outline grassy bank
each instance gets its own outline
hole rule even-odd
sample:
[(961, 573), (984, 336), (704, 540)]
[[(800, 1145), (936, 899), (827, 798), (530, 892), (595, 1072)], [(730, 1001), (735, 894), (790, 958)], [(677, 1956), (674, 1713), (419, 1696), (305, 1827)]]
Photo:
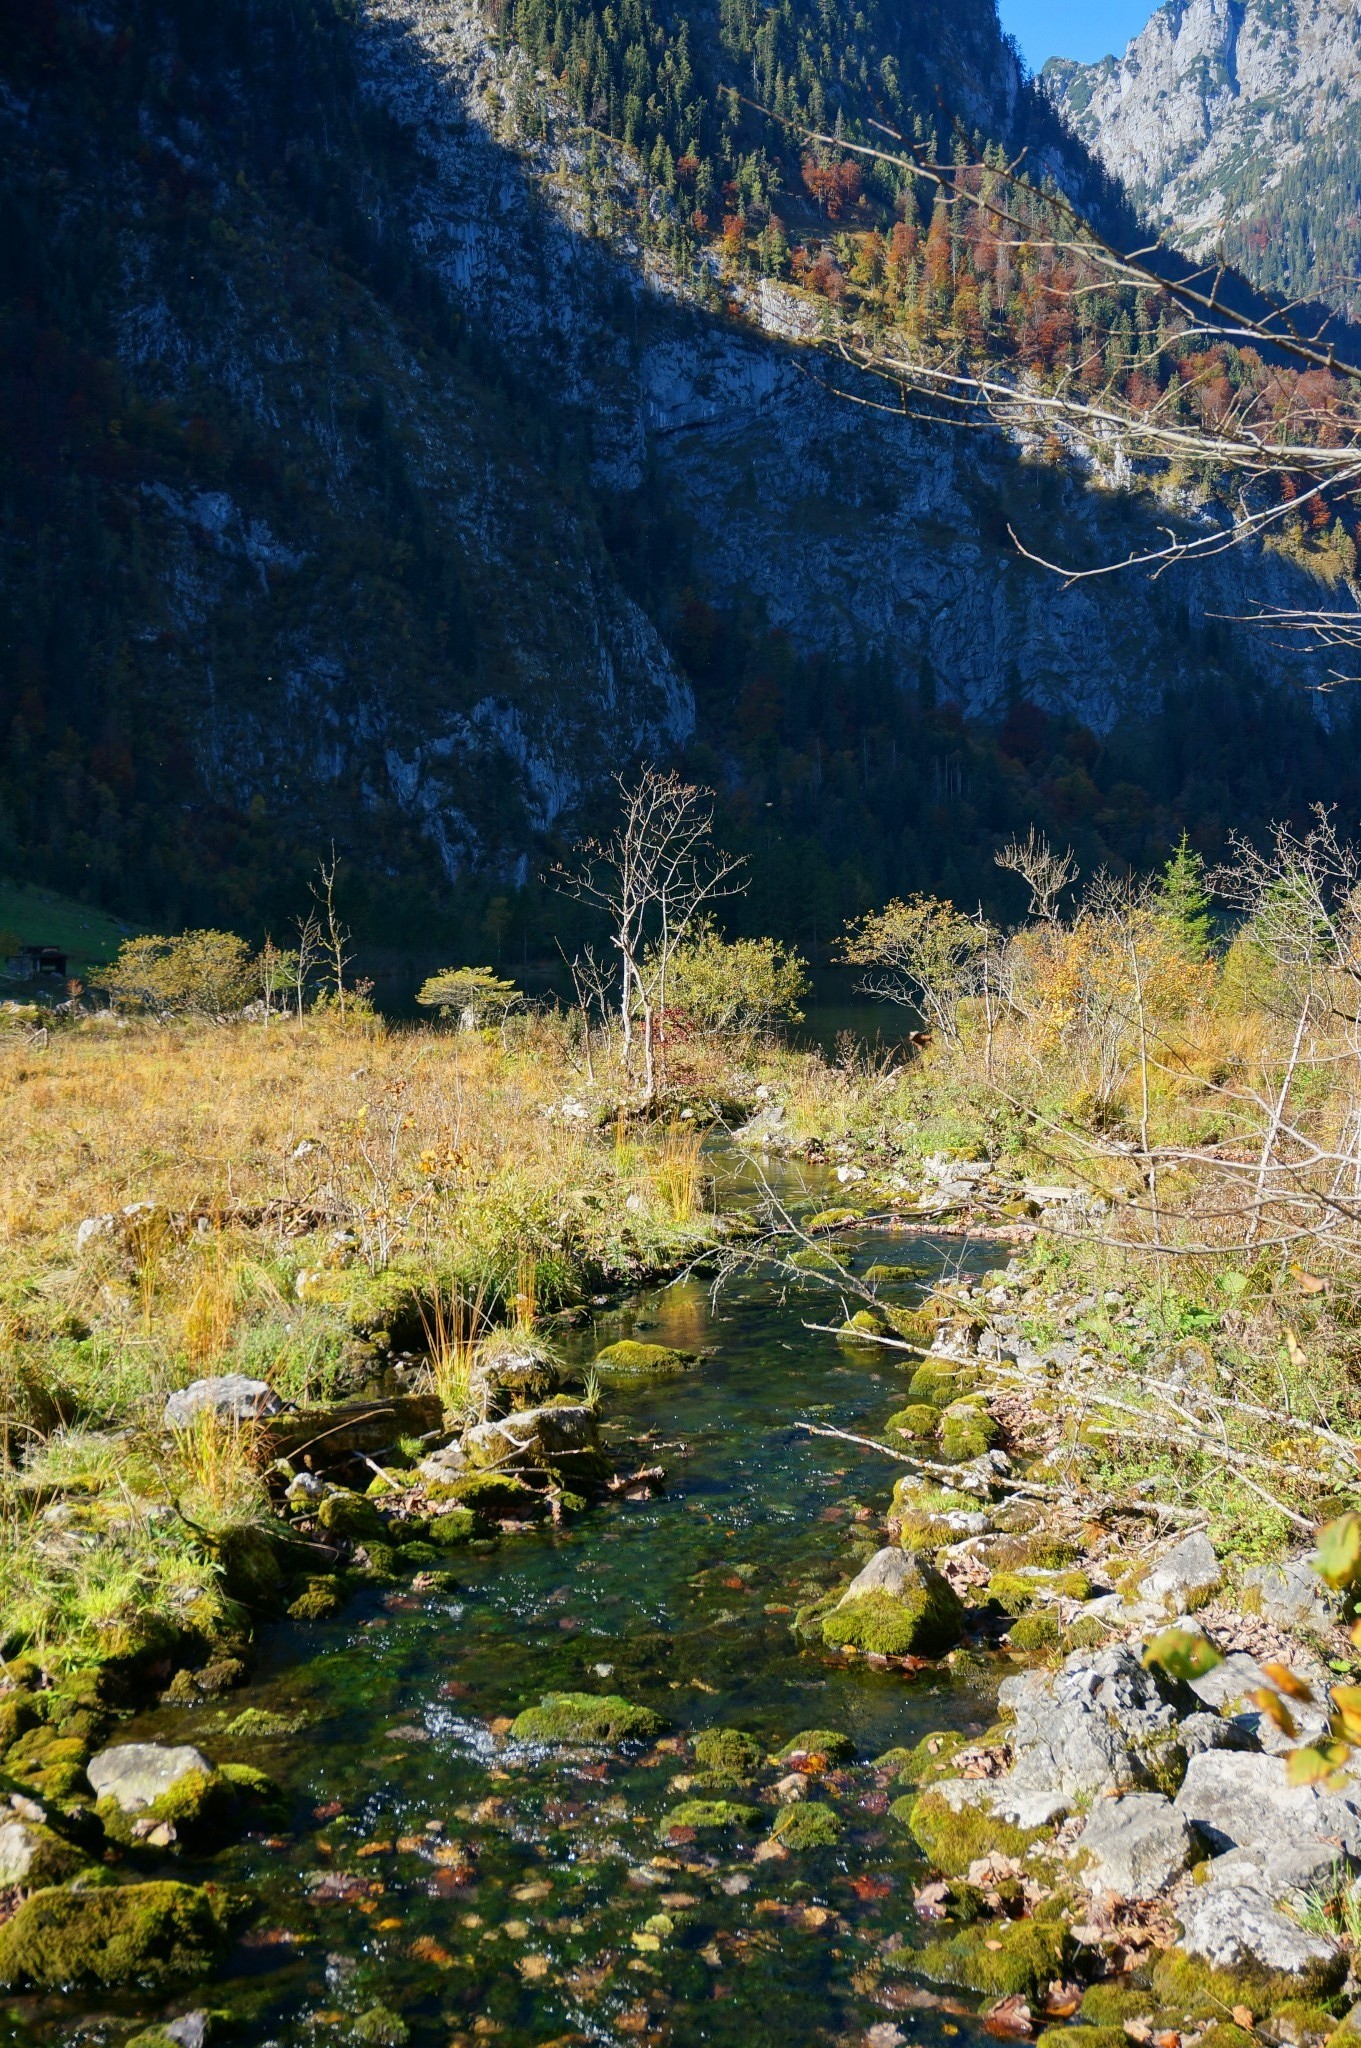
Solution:
[(169, 1433), (162, 1422), (166, 1394), (204, 1376), (241, 1373), (304, 1407), (378, 1388), (400, 1395), (432, 1388), (455, 1407), (476, 1341), (500, 1327), (528, 1333), (590, 1296), (680, 1264), (717, 1232), (694, 1121), (631, 1127), (598, 1089), (583, 1101), (568, 1034), (555, 1019), (521, 1019), (508, 1034), (407, 1030), (322, 1015), (287, 1022), (153, 1025), (101, 1018), (35, 1037), (13, 1033), (0, 1062), (8, 1163), (0, 1239), (4, 1480), (0, 1588), (7, 1656), (23, 1651), (60, 1666), (120, 1657), (243, 1620), (227, 1598), (218, 1542), (223, 1530), (270, 1520), (260, 1449), (250, 1431), (211, 1422)]

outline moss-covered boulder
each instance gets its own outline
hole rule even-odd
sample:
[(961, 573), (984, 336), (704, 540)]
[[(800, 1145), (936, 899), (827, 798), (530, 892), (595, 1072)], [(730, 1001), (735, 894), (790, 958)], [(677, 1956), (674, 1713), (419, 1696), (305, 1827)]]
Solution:
[(683, 1802), (663, 1816), (658, 1829), (659, 1837), (665, 1842), (678, 1834), (705, 1835), (735, 1830), (750, 1833), (761, 1825), (763, 1818), (762, 1808), (753, 1805), (722, 1800), (691, 1800)]
[(1071, 1936), (1062, 1921), (992, 1921), (964, 1928), (946, 1938), (927, 1943), (911, 1955), (913, 1971), (934, 1981), (957, 1986), (994, 1998), (1018, 1994), (1029, 1999), (1040, 2000), (1051, 1981), (1062, 1978), (1071, 1952)]
[(670, 1372), (687, 1369), (698, 1362), (698, 1355), (674, 1348), (626, 1338), (609, 1345), (597, 1354), (594, 1363), (599, 1370), (609, 1373), (640, 1375)]
[(1052, 2026), (1042, 2029), (1037, 2038), (1037, 2048), (1127, 2048), (1130, 2038), (1121, 2026), (1102, 2026), (1080, 2022)]
[(844, 1824), (832, 1807), (820, 1801), (798, 1801), (780, 1809), (773, 1825), (772, 1835), (787, 1849), (801, 1851), (834, 1846), (840, 1841), (844, 1831)]
[(850, 1737), (840, 1731), (813, 1728), (800, 1731), (777, 1752), (778, 1760), (784, 1762), (799, 1758), (818, 1758), (828, 1765), (838, 1765), (852, 1761), (855, 1755), (855, 1746)]
[(540, 1520), (548, 1511), (548, 1502), (524, 1480), (509, 1474), (490, 1472), (477, 1472), (461, 1477), (442, 1490), (442, 1499), (450, 1504), (470, 1511), (477, 1522), (484, 1525), (502, 1520)]
[(373, 1503), (365, 1495), (337, 1489), (322, 1500), (317, 1510), (317, 1520), (321, 1528), (331, 1537), (363, 1545), (373, 1542), (384, 1543), (390, 1541), (388, 1523)]
[(600, 1696), (583, 1693), (551, 1693), (544, 1695), (536, 1707), (524, 1710), (512, 1723), (511, 1738), (520, 1741), (567, 1745), (612, 1746), (632, 1741), (652, 1741), (665, 1730), (664, 1718), (619, 1696)]
[(841, 1230), (861, 1221), (863, 1217), (858, 1209), (843, 1206), (830, 1208), (818, 1212), (808, 1218), (803, 1226), (806, 1234), (810, 1235)]
[(936, 1789), (895, 1801), (889, 1809), (892, 1818), (907, 1826), (927, 1860), (946, 1877), (965, 1876), (972, 1862), (993, 1854), (1022, 1858), (1036, 1845), (1051, 1838), (1052, 1827), (1024, 1828), (1000, 1818), (983, 1805), (961, 1800), (957, 1805)]
[(287, 1609), (290, 1619), (301, 1622), (328, 1621), (341, 1611), (345, 1602), (345, 1589), (342, 1581), (334, 1575), (317, 1575), (308, 1579), (300, 1593), (292, 1600)]
[(442, 1549), (461, 1547), (476, 1533), (476, 1516), (470, 1507), (461, 1507), (448, 1510), (431, 1518), (429, 1527), (431, 1543)]
[(220, 1917), (207, 1891), (175, 1882), (158, 1882), (80, 1890), (51, 1888), (35, 1892), (0, 1931), (0, 1987), (52, 1990), (81, 1987), (110, 1988), (135, 1985), (152, 1990), (208, 1973), (220, 1955), (224, 1944)]
[(709, 1784), (740, 1784), (748, 1782), (764, 1763), (765, 1753), (762, 1745), (745, 1732), (730, 1728), (715, 1728), (704, 1731), (696, 1739), (694, 1745), (695, 1759)]
[(232, 1599), (251, 1607), (276, 1605), (281, 1595), (285, 1576), (277, 1545), (269, 1533), (257, 1524), (241, 1523), (227, 1526), (218, 1533), (215, 1548), (225, 1590)]
[[(1259, 1924), (1246, 1929), (1237, 1962), (1223, 1968), (1180, 1946), (1164, 1951), (1154, 1966), (1152, 1984), (1160, 2004), (1186, 2024), (1219, 2020), (1237, 2004), (1249, 2006), (1254, 2012), (1270, 2012), (1287, 2001), (1316, 2000), (1338, 1991), (1347, 1976), (1348, 1956), (1332, 1941), (1306, 1933), (1283, 1915), (1270, 1912), (1256, 1896), (1245, 1903)], [(1237, 1910), (1238, 1901), (1221, 1895), (1218, 1901), (1204, 1901), (1227, 1918)], [(1276, 1956), (1287, 1967), (1272, 1967), (1249, 1952), (1251, 1943)], [(1231, 1947), (1221, 1932), (1214, 1946)]]
[(850, 1316), (837, 1332), (838, 1340), (846, 1343), (873, 1342), (888, 1332), (888, 1326), (883, 1317), (868, 1309), (861, 1309)]
[(1007, 1641), (1014, 1650), (1028, 1654), (1038, 1653), (1057, 1647), (1063, 1639), (1063, 1632), (1057, 1615), (1051, 1610), (1030, 1611), (1019, 1619), (1008, 1632)]
[(823, 1620), (823, 1638), (829, 1647), (890, 1655), (940, 1655), (957, 1643), (962, 1632), (963, 1606), (958, 1596), (922, 1554), (887, 1547), (874, 1555), (842, 1595), (838, 1605)]
[(970, 1738), (955, 1729), (930, 1732), (911, 1747), (891, 1752), (889, 1756), (877, 1760), (880, 1767), (891, 1766), (897, 1770), (899, 1784), (923, 1788), (938, 1779), (952, 1775), (952, 1760), (959, 1750), (968, 1746)]
[(953, 1464), (968, 1462), (982, 1455), (997, 1442), (1000, 1432), (998, 1424), (985, 1408), (973, 1400), (963, 1399), (952, 1402), (942, 1413), (940, 1429), (940, 1454), (943, 1462)]
[(977, 1377), (973, 1371), (948, 1361), (928, 1358), (915, 1371), (908, 1385), (908, 1398), (911, 1403), (928, 1403), (943, 1410), (969, 1390)]
[(833, 1275), (846, 1271), (850, 1262), (846, 1255), (826, 1246), (805, 1246), (789, 1254), (786, 1263), (797, 1270)]
[(911, 1440), (928, 1440), (934, 1437), (941, 1420), (940, 1411), (928, 1403), (914, 1403), (890, 1416), (885, 1426), (886, 1434), (899, 1436)]

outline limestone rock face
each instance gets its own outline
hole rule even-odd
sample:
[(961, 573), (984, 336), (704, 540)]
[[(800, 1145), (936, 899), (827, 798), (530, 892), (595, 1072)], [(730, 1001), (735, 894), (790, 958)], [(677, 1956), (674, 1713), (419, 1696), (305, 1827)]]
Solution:
[(136, 1813), (152, 1805), (184, 1777), (192, 1773), (210, 1775), (214, 1767), (198, 1749), (190, 1745), (170, 1746), (148, 1743), (114, 1745), (94, 1755), (87, 1766), (87, 1776), (97, 1798), (112, 1797), (124, 1813)]
[(229, 1374), (200, 1379), (170, 1394), (165, 1403), (163, 1419), (167, 1427), (178, 1430), (192, 1426), (201, 1415), (209, 1414), (219, 1422), (239, 1424), (281, 1412), (284, 1404), (266, 1383), (240, 1374)]
[[(1265, 282), (1282, 282), (1260, 260), (1254, 270), (1252, 228), (1274, 186), (1291, 173), (1308, 198), (1315, 184), (1319, 220), (1323, 220), (1329, 157), (1341, 161), (1352, 139), (1361, 98), (1361, 19), (1352, 0), (1193, 0), (1166, 0), (1122, 55), (1083, 65), (1056, 58), (1044, 67), (1041, 83), (1067, 124), (1157, 221), (1171, 225), (1176, 239), (1194, 255), (1206, 252), (1226, 225), (1236, 228), (1228, 253)], [(1347, 264), (1331, 264), (1315, 245), (1313, 273), (1289, 279), (1300, 297), (1316, 293), (1348, 311)]]
[(1191, 1757), (1175, 1803), (1178, 1811), (1198, 1830), (1216, 1854), (1232, 1850), (1251, 1851), (1263, 1884), (1277, 1895), (1299, 1883), (1300, 1858), (1315, 1859), (1319, 1870), (1340, 1859), (1361, 1863), (1361, 1788), (1330, 1790), (1319, 1785), (1294, 1787), (1287, 1783), (1285, 1763), (1277, 1756), (1210, 1751)]
[(1340, 1979), (1346, 1962), (1334, 1941), (1306, 1931), (1280, 1911), (1266, 1893), (1243, 1886), (1217, 1886), (1195, 1891), (1181, 1909), (1184, 1951), (1225, 1970), (1252, 1964), (1318, 1989)]
[(1014, 1782), (1075, 1795), (1148, 1787), (1167, 1789), (1180, 1776), (1185, 1757), (1177, 1736), (1181, 1709), (1194, 1702), (1156, 1673), (1146, 1670), (1128, 1647), (1119, 1644), (1098, 1652), (1076, 1651), (1057, 1674), (1034, 1672), (1003, 1682), (998, 1701), (1013, 1711)]
[(1130, 1901), (1154, 1897), (1191, 1864), (1197, 1847), (1195, 1831), (1166, 1795), (1130, 1792), (1114, 1799), (1095, 1801), (1077, 1848), (1086, 1855), (1080, 1873), (1083, 1886), (1096, 1893), (1110, 1892)]

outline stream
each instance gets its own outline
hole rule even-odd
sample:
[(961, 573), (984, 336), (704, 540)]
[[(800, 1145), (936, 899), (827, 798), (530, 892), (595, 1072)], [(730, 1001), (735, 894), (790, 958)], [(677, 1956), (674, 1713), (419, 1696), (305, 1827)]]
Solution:
[[(974, 2028), (968, 2012), (921, 1992), (895, 1955), (921, 1938), (911, 1899), (925, 1872), (906, 1831), (885, 1812), (901, 1788), (871, 1760), (936, 1728), (984, 1729), (1005, 1659), (972, 1659), (972, 1679), (933, 1665), (911, 1675), (833, 1656), (791, 1634), (793, 1609), (846, 1578), (872, 1547), (898, 1465), (796, 1427), (800, 1420), (873, 1431), (901, 1403), (906, 1374), (896, 1355), (840, 1345), (804, 1322), (834, 1319), (834, 1297), (749, 1273), (715, 1300), (697, 1278), (643, 1293), (569, 1335), (564, 1347), (579, 1362), (622, 1335), (713, 1354), (689, 1373), (605, 1388), (606, 1441), (620, 1470), (661, 1463), (667, 1490), (651, 1499), (609, 1501), (575, 1522), (450, 1556), (456, 1591), (371, 1590), (330, 1624), (271, 1626), (249, 1685), (208, 1707), (151, 1709), (114, 1738), (195, 1743), (214, 1761), (251, 1762), (285, 1785), (292, 1813), (276, 1832), (145, 1871), (250, 1892), (259, 1905), (218, 1978), (163, 2005), (120, 1999), (20, 1999), (0, 2021), (3, 2044), (121, 2044), (138, 2025), (203, 2006), (232, 2013), (234, 2026), (213, 2038), (258, 2048), (364, 2048), (634, 2042), (729, 2048), (940, 2041)], [(670, 1780), (697, 1768), (684, 1752), (550, 1752), (506, 1740), (505, 1721), (553, 1689), (620, 1694), (665, 1716), (672, 1738), (735, 1725), (775, 1750), (807, 1728), (842, 1730), (858, 1759), (816, 1787), (847, 1823), (838, 1846), (787, 1854), (763, 1852), (769, 1821), (748, 1838), (663, 1842), (659, 1820), (687, 1794)], [(860, 1271), (873, 1261), (980, 1271), (998, 1263), (996, 1246), (869, 1230), (838, 1241)], [(231, 1731), (245, 1710), (271, 1715), (292, 1732)]]

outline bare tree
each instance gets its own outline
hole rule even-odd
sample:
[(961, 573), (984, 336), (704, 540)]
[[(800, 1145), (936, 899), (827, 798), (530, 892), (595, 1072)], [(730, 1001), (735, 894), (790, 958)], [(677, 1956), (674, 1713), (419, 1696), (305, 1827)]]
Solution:
[[(865, 992), (892, 1003), (916, 1009), (947, 1042), (957, 1043), (959, 1003), (983, 990), (984, 966), (995, 936), (982, 916), (970, 917), (946, 901), (921, 896), (890, 902), (882, 911), (869, 914), (848, 927), (841, 957), (846, 963), (871, 968), (859, 986)], [(988, 977), (990, 1019), (994, 982)]]
[(317, 880), (309, 886), (319, 909), (317, 937), (318, 951), (327, 961), (334, 986), (337, 1006), (343, 1018), (347, 1007), (345, 973), (352, 960), (350, 929), (340, 920), (336, 899), (336, 883), (340, 861), (333, 842), (328, 857), (318, 862)]
[(1043, 834), (1038, 833), (1032, 824), (1024, 841), (1014, 838), (994, 856), (997, 868), (1019, 875), (1029, 889), (1031, 914), (1045, 924), (1053, 924), (1058, 919), (1060, 898), (1077, 874), (1077, 862), (1070, 848), (1061, 855), (1056, 854)]
[(623, 807), (621, 822), (607, 839), (586, 841), (578, 850), (576, 864), (554, 868), (550, 879), (563, 893), (599, 907), (609, 920), (612, 944), (619, 957), (619, 1015), (626, 1059), (633, 1051), (635, 1018), (641, 1027), (645, 1098), (650, 1101), (657, 1090), (658, 1021), (664, 1038), (668, 979), (672, 957), (703, 909), (720, 898), (738, 893), (746, 886), (738, 878), (744, 862), (713, 845), (714, 803), (712, 792), (685, 782), (675, 774), (646, 766), (635, 781), (616, 776)]
[(320, 923), (314, 911), (309, 911), (306, 916), (296, 919), (298, 945), (292, 956), (293, 966), (293, 990), (298, 1018), (303, 1016), (308, 985), (320, 953), (322, 933)]

